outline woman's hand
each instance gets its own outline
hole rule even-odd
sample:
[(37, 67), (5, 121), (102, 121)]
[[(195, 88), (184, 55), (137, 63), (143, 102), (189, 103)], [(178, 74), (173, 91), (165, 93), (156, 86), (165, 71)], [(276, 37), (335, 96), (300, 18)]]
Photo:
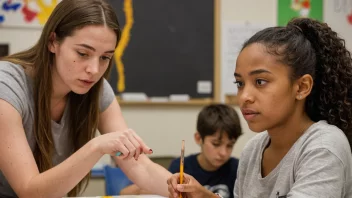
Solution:
[(115, 157), (118, 152), (122, 154), (118, 156), (123, 159), (129, 159), (133, 157), (137, 160), (141, 153), (152, 154), (153, 152), (143, 141), (132, 129), (129, 129), (124, 131), (112, 132), (101, 135), (93, 139), (94, 144), (97, 148), (100, 153), (105, 154), (109, 154)]
[(184, 173), (184, 183), (182, 184), (178, 184), (180, 180), (180, 176), (179, 173), (176, 173), (171, 176), (167, 181), (169, 194), (169, 198), (178, 198), (180, 193), (182, 193), (183, 197), (184, 198), (216, 198), (217, 196), (213, 193), (205, 188), (193, 177), (189, 175)]

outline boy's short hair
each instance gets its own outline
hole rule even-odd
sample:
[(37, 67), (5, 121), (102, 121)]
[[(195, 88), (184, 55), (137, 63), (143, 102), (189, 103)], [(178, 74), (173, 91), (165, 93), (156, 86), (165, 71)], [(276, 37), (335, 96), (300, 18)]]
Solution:
[(239, 117), (235, 109), (229, 105), (221, 104), (213, 104), (205, 106), (198, 115), (197, 124), (197, 130), (203, 141), (206, 136), (210, 136), (220, 131), (221, 137), (223, 133), (227, 134), (230, 140), (237, 139), (242, 133)]

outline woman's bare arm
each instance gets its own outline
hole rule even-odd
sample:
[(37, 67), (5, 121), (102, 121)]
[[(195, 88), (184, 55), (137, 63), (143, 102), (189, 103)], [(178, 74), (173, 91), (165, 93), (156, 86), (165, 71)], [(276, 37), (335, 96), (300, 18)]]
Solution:
[[(152, 193), (161, 195), (168, 196), (168, 192), (166, 180), (171, 176), (171, 173), (161, 166), (151, 161), (146, 155), (143, 154), (139, 156), (137, 161), (134, 159), (125, 159), (115, 158), (115, 160), (118, 165), (129, 178), (136, 184), (142, 188)], [(116, 98), (103, 113), (101, 113), (100, 117), (99, 126), (99, 130), (102, 134), (111, 132), (116, 131), (126, 130), (128, 128), (126, 123), (122, 115), (119, 104), (118, 104)], [(148, 147), (146, 147), (144, 152), (148, 153)]]
[(0, 99), (0, 169), (13, 189), (19, 197), (61, 197), (66, 195), (91, 169), (97, 161), (101, 158), (102, 154), (97, 151), (94, 141), (87, 144), (80, 149), (65, 161), (55, 167), (40, 174), (31, 150), (27, 141), (23, 127), (21, 116), (14, 107), (5, 101)]

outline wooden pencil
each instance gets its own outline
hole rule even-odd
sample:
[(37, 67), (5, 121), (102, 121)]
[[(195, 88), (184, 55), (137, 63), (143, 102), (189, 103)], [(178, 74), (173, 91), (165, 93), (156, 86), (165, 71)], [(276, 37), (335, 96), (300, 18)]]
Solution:
[[(182, 140), (181, 152), (180, 163), (180, 184), (183, 184), (183, 181), (184, 177), (183, 179), (184, 169), (184, 158), (185, 144), (185, 140)], [(179, 198), (182, 198), (182, 194), (181, 192)]]

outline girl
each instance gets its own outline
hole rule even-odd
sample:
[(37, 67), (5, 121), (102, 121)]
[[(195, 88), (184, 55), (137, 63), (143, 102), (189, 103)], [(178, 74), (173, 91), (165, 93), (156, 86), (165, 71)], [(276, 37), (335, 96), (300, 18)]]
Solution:
[[(248, 142), (241, 155), (234, 193), (234, 197), (271, 197), (275, 198), (294, 197), (352, 197), (352, 157), (350, 144), (352, 140), (352, 110), (351, 101), (348, 95), (352, 85), (352, 62), (350, 53), (345, 47), (344, 42), (327, 24), (306, 18), (298, 18), (290, 21), (286, 27), (271, 27), (258, 32), (245, 43), (238, 57), (234, 74), (238, 88), (239, 107), (251, 130), (261, 133)], [(170, 197), (174, 197), (179, 192), (185, 192), (186, 197), (217, 197), (201, 187), (196, 180), (186, 174), (184, 185), (177, 185), (178, 174), (168, 179)]]
[[(115, 161), (132, 181), (154, 193), (167, 195), (167, 186), (165, 181), (171, 174), (159, 166), (153, 163), (142, 153), (151, 154), (152, 150), (148, 147), (134, 131), (128, 129), (113, 91), (105, 79), (111, 67), (111, 60), (119, 39), (121, 35), (117, 18), (111, 7), (102, 0), (62, 0), (56, 7), (44, 27), (40, 38), (36, 45), (25, 51), (4, 58), (0, 63), (0, 197), (62, 197), (66, 195), (75, 196), (81, 191), (92, 167), (105, 154), (115, 155), (118, 151), (123, 154)], [(97, 128), (103, 135), (94, 138)]]

